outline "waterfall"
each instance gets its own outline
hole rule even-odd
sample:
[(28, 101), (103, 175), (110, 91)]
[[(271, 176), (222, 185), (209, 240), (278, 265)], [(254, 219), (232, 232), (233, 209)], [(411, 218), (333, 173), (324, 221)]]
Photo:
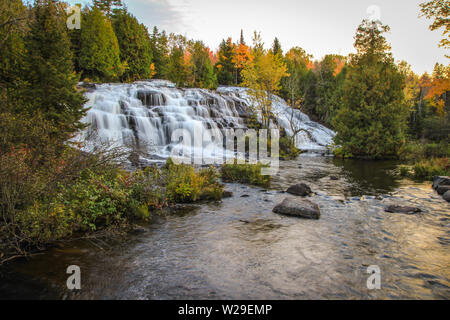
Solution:
[[(94, 130), (100, 139), (114, 142), (124, 146), (145, 146), (149, 154), (157, 158), (166, 158), (170, 156), (174, 143), (171, 139), (173, 132), (177, 129), (186, 129), (193, 137), (195, 130), (211, 129), (215, 130), (234, 129), (246, 129), (246, 119), (250, 114), (250, 107), (251, 103), (245, 88), (233, 87), (219, 87), (216, 92), (204, 89), (186, 89), (176, 88), (174, 84), (164, 80), (147, 80), (128, 84), (99, 84), (87, 91), (85, 95), (88, 99), (86, 105), (89, 109), (83, 121), (89, 125), (83, 134), (84, 139), (87, 133)], [(316, 150), (323, 151), (332, 141), (334, 132), (311, 120), (298, 110), (294, 110), (294, 123), (305, 130), (296, 135), (296, 147), (305, 150)], [(278, 118), (278, 124), (284, 128), (288, 134), (292, 134), (289, 121), (292, 109), (281, 98), (274, 96), (273, 110)]]

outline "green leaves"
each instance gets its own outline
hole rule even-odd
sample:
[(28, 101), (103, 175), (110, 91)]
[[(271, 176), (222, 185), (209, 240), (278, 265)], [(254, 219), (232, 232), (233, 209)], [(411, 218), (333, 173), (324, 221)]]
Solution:
[(355, 44), (359, 54), (352, 56), (349, 66), (347, 77), (342, 93), (342, 106), (334, 120), (333, 124), (337, 132), (335, 143), (340, 146), (337, 154), (344, 156), (378, 159), (387, 158), (395, 158), (405, 141), (405, 135), (407, 112), (404, 102), (403, 88), (404, 84), (402, 75), (395, 64), (388, 50), (388, 46), (382, 32), (389, 29), (385, 26), (371, 26), (364, 20), (357, 33)]
[(83, 15), (83, 26), (81, 29), (81, 47), (79, 61), (79, 65), (83, 73), (83, 77), (87, 77), (93, 80), (104, 80), (109, 81), (116, 80), (124, 73), (124, 66), (121, 62), (120, 58), (120, 54), (118, 41), (110, 21), (98, 8), (94, 8)]

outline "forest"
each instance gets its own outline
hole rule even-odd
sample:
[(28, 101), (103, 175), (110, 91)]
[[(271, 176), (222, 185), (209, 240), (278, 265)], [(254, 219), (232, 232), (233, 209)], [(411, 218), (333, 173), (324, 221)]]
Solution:
[[(415, 74), (407, 61), (395, 61), (385, 35), (391, 29), (379, 21), (363, 20), (355, 32), (354, 41), (355, 53), (344, 56), (331, 53), (317, 60), (303, 47), (283, 48), (276, 37), (270, 45), (264, 44), (260, 33), (255, 31), (252, 39), (244, 39), (243, 32), (235, 39), (231, 36), (218, 42), (217, 50), (208, 47), (200, 40), (189, 39), (179, 34), (168, 34), (154, 26), (152, 30), (138, 21), (121, 0), (96, 0), (81, 9), (81, 29), (67, 29), (69, 3), (57, 0), (36, 0), (30, 3), (19, 0), (1, 0), (0, 8), (0, 262), (28, 254), (55, 241), (79, 234), (101, 230), (122, 232), (133, 220), (148, 218), (152, 210), (173, 203), (222, 198), (223, 188), (219, 182), (219, 173), (212, 169), (203, 169), (199, 172), (188, 166), (178, 167), (169, 161), (164, 168), (150, 168), (129, 172), (117, 163), (120, 151), (98, 150), (92, 153), (82, 152), (82, 144), (73, 142), (72, 138), (86, 126), (81, 120), (86, 113), (84, 92), (77, 83), (132, 82), (147, 79), (167, 79), (182, 88), (202, 88), (214, 90), (219, 86), (240, 86), (249, 88), (260, 99), (255, 105), (263, 114), (263, 127), (269, 127), (269, 120), (276, 118), (271, 111), (271, 94), (280, 95), (292, 108), (300, 110), (337, 133), (331, 149), (335, 157), (373, 160), (394, 159), (402, 161), (400, 174), (415, 179), (430, 179), (436, 175), (448, 175), (450, 171), (450, 98), (450, 66), (436, 63), (432, 74)], [(448, 1), (433, 0), (422, 4), (417, 10), (422, 19), (430, 19), (430, 32), (442, 32), (441, 46), (448, 49), (450, 31)], [(300, 152), (287, 142), (281, 147), (296, 155)], [(149, 189), (147, 185), (164, 185), (165, 188)], [(249, 175), (257, 175), (254, 170), (247, 170)]]

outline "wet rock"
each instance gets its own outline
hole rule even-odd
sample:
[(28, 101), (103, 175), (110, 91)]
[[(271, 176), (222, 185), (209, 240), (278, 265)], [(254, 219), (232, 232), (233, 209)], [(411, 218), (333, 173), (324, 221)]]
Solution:
[(311, 194), (312, 192), (310, 188), (310, 187), (303, 183), (301, 183), (292, 186), (288, 188), (286, 192), (287, 192), (294, 195), (301, 196), (306, 196)]
[(450, 185), (439, 185), (437, 189), (437, 193), (440, 195), (442, 195), (446, 193), (446, 192), (450, 190)]
[(384, 209), (384, 211), (392, 213), (398, 213), (413, 214), (418, 213), (423, 211), (420, 209), (421, 208), (405, 206), (394, 205), (390, 205)]
[(138, 226), (134, 226), (131, 232), (131, 233), (135, 234), (139, 234), (144, 233), (148, 230), (141, 226), (136, 225)]
[(230, 191), (225, 191), (227, 190), (223, 191), (222, 196), (222, 198), (229, 198), (233, 196), (233, 193)]
[(94, 83), (81, 82), (77, 84), (77, 87), (85, 89), (87, 89), (88, 92), (95, 90), (97, 87), (95, 83)]
[(178, 203), (164, 209), (164, 211), (165, 211), (170, 214), (180, 214), (182, 215), (196, 210), (200, 208), (200, 206), (198, 205), (190, 204)]
[(432, 186), (435, 190), (440, 186), (450, 185), (450, 177), (446, 176), (434, 176), (433, 179), (433, 184)]
[(318, 205), (308, 200), (295, 198), (285, 198), (281, 203), (277, 205), (273, 208), (273, 212), (276, 213), (291, 216), (302, 218), (315, 219), (320, 219), (320, 210)]
[(242, 197), (240, 198), (246, 198), (250, 196), (248, 194), (244, 194), (240, 196)]
[(443, 195), (443, 199), (447, 201), (448, 202), (450, 202), (450, 191), (446, 191)]

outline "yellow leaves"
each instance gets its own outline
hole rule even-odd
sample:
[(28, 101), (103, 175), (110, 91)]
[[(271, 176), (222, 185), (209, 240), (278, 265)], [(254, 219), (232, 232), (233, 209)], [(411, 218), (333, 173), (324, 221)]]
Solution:
[(153, 77), (156, 73), (155, 67), (154, 63), (151, 63), (150, 68), (150, 78), (154, 78)]
[(280, 82), (283, 77), (288, 76), (286, 64), (279, 55), (275, 55), (270, 51), (266, 51), (250, 62), (246, 63), (242, 72), (243, 80), (243, 85), (250, 89), (249, 93), (254, 103), (254, 107), (262, 111), (263, 119), (267, 126), (272, 102), (272, 94), (276, 94), (280, 89)]

